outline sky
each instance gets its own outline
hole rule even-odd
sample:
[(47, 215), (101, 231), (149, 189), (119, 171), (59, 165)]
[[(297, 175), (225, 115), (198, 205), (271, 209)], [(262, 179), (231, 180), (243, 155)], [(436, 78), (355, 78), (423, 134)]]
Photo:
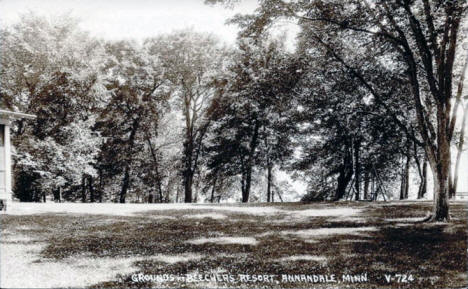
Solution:
[(210, 32), (216, 35), (221, 39), (229, 43), (234, 43), (238, 29), (235, 25), (225, 25), (225, 21), (237, 13), (250, 13), (256, 8), (256, 0), (243, 0), (233, 9), (228, 9), (220, 5), (213, 6), (204, 4), (204, 0), (0, 0), (0, 24), (10, 24), (18, 21), (21, 14), (32, 11), (40, 15), (46, 15), (52, 17), (68, 13), (80, 19), (82, 28), (101, 38), (116, 40), (121, 39), (142, 39), (164, 33), (186, 28), (192, 28), (197, 31), (204, 32)]
[[(219, 5), (215, 6), (205, 5), (203, 0), (0, 0), (0, 25), (9, 25), (18, 21), (21, 15), (30, 11), (44, 16), (53, 17), (68, 14), (81, 20), (80, 24), (82, 28), (97, 37), (111, 40), (130, 39), (139, 40), (180, 29), (191, 28), (196, 31), (213, 33), (222, 40), (232, 45), (235, 41), (238, 30), (236, 25), (225, 25), (226, 20), (238, 13), (250, 13), (257, 7), (257, 0), (243, 0), (231, 10)], [(468, 150), (464, 155), (460, 171), (460, 191), (468, 191)], [(294, 37), (297, 32), (297, 27), (291, 24), (285, 28), (275, 27), (279, 35), (285, 30), (290, 31), (286, 42), (289, 48), (294, 47)]]

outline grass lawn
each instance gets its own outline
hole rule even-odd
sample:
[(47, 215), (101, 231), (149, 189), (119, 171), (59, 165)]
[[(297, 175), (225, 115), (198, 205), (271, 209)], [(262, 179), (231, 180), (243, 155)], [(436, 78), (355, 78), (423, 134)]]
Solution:
[(1, 215), (0, 287), (83, 287), (102, 288), (138, 287), (239, 288), (454, 288), (467, 287), (467, 204), (463, 202), (451, 202), (452, 221), (448, 223), (415, 223), (418, 219), (422, 219), (431, 208), (431, 202), (410, 202), (352, 203), (333, 203), (301, 204), (293, 203), (277, 204), (190, 205), (180, 204), (119, 206), (115, 204), (73, 204), (67, 209), (68, 204), (29, 204), (21, 211), (22, 204), (17, 204), (18, 215)]

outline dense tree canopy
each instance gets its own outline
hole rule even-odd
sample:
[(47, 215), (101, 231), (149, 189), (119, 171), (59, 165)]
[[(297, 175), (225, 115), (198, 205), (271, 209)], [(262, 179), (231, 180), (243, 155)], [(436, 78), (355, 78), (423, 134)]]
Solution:
[[(320, 200), (409, 198), (411, 170), (419, 176), (418, 198), (424, 197), (428, 181), (427, 166), (431, 169), (434, 181), (434, 208), (431, 220), (449, 220), (448, 198), (455, 194), (458, 175), (451, 176), (451, 144), (457, 147), (456, 168), (465, 144), (463, 129), (467, 118), (459, 119), (457, 113), (464, 104), (463, 78), (466, 71), (466, 50), (460, 49), (468, 4), (464, 1), (399, 0), (370, 2), (360, 0), (338, 1), (298, 1), (262, 0), (252, 15), (238, 15), (229, 21), (242, 27), (237, 43), (230, 48), (211, 35), (187, 30), (156, 36), (141, 42), (96, 40), (81, 30), (75, 20), (65, 16), (51, 21), (28, 13), (15, 25), (0, 29), (0, 105), (4, 108), (36, 114), (37, 120), (17, 120), (14, 125), (16, 196), (23, 201), (38, 201), (52, 195), (57, 200), (90, 202), (103, 201), (126, 202), (194, 202), (208, 200), (272, 201), (275, 195), (281, 199), (289, 192), (277, 177), (291, 173), (308, 184), (308, 191), (300, 193), (304, 200)], [(269, 28), (283, 18), (293, 19), (300, 29), (294, 49), (269, 34)], [(239, 1), (207, 0), (209, 4), (235, 5)]]

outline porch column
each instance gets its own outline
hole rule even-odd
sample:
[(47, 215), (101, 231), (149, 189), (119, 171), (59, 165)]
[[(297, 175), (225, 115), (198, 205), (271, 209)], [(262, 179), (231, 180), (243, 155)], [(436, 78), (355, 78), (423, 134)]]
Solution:
[(10, 123), (8, 119), (0, 119), (0, 130), (1, 128), (0, 137), (0, 198), (3, 202), (10, 203), (12, 200), (12, 184), (11, 153), (10, 130)]
[(12, 171), (11, 150), (10, 130), (10, 126), (9, 123), (4, 126), (5, 146), (4, 148), (5, 152), (5, 184), (7, 197), (7, 201), (10, 202), (12, 199)]

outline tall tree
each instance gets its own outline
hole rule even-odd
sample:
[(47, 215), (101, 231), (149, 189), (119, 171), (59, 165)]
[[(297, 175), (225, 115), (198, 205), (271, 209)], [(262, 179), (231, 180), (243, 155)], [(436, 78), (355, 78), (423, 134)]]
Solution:
[(93, 120), (92, 111), (106, 94), (100, 72), (103, 50), (99, 42), (91, 38), (80, 30), (76, 21), (70, 18), (60, 17), (52, 21), (32, 14), (25, 14), (20, 22), (2, 31), (0, 78), (0, 93), (9, 108), (35, 114), (37, 118), (30, 126), (26, 126), (24, 121), (20, 120), (16, 122), (13, 141), (19, 152), (15, 168), (18, 178), (18, 187), (24, 192), (30, 192), (34, 195), (20, 194), (20, 200), (38, 200), (39, 194), (44, 198), (46, 193), (66, 186), (70, 188), (80, 183), (83, 174), (96, 174), (93, 166), (98, 149), (94, 144), (98, 136), (92, 132)]
[[(400, 71), (405, 71), (405, 81), (411, 90), (412, 101), (409, 105), (416, 111), (417, 129), (434, 177), (434, 203), (430, 221), (441, 221), (449, 219), (448, 189), (451, 153), (450, 144), (454, 134), (458, 101), (460, 97), (453, 93), (454, 66), (457, 56), (456, 50), (461, 36), (459, 30), (461, 21), (466, 18), (468, 2), (464, 1), (444, 1), (432, 2), (428, 0), (412, 1), (408, 0), (380, 1), (371, 4), (367, 1), (360, 0), (346, 1), (294, 1), (268, 0), (262, 2), (254, 15), (241, 16), (237, 17), (237, 22), (244, 24), (246, 34), (258, 33), (277, 19), (284, 17), (295, 18), (303, 25), (313, 27), (317, 32), (313, 37), (339, 59), (343, 67), (349, 70), (378, 102), (383, 102), (387, 96), (384, 89), (365, 73), (368, 67), (351, 61), (333, 45), (334, 35), (347, 39), (349, 44), (345, 47), (344, 52), (355, 50), (355, 44), (370, 40), (369, 45), (378, 44), (385, 49), (393, 64), (401, 67)], [(322, 37), (321, 31), (333, 32), (327, 37)]]
[(287, 53), (279, 42), (262, 39), (241, 39), (239, 43), (239, 48), (224, 80), (224, 85), (220, 87), (221, 93), (220, 104), (214, 116), (215, 124), (215, 129), (212, 141), (214, 145), (211, 150), (215, 152), (212, 157), (211, 166), (213, 170), (221, 170), (230, 175), (240, 175), (242, 198), (242, 202), (249, 201), (253, 173), (256, 168), (261, 168), (267, 170), (267, 200), (271, 199), (272, 171), (275, 164), (281, 163), (284, 157), (292, 155), (290, 135), (295, 129), (295, 125), (287, 119), (292, 109), (291, 92), (298, 78), (300, 63)]
[(109, 57), (106, 64), (108, 81), (107, 88), (111, 93), (108, 103), (101, 111), (98, 127), (105, 139), (102, 145), (103, 149), (101, 160), (102, 169), (107, 171), (110, 176), (121, 176), (121, 183), (118, 199), (120, 203), (125, 203), (127, 194), (132, 182), (133, 170), (138, 166), (137, 159), (142, 150), (151, 143), (147, 142), (150, 133), (157, 130), (159, 117), (163, 110), (164, 103), (170, 94), (170, 90), (163, 79), (164, 71), (157, 57), (153, 57), (146, 48), (133, 43), (125, 42), (109, 43), (106, 47)]
[(224, 50), (213, 36), (186, 30), (148, 40), (147, 44), (153, 54), (158, 54), (165, 71), (164, 77), (170, 81), (174, 89), (173, 95), (180, 104), (180, 110), (184, 118), (185, 130), (183, 145), (183, 167), (182, 172), (185, 195), (185, 202), (190, 203), (194, 200), (192, 190), (194, 177), (198, 170), (202, 145), (209, 124), (206, 113), (213, 95), (214, 90), (212, 83), (217, 71), (223, 67)]

